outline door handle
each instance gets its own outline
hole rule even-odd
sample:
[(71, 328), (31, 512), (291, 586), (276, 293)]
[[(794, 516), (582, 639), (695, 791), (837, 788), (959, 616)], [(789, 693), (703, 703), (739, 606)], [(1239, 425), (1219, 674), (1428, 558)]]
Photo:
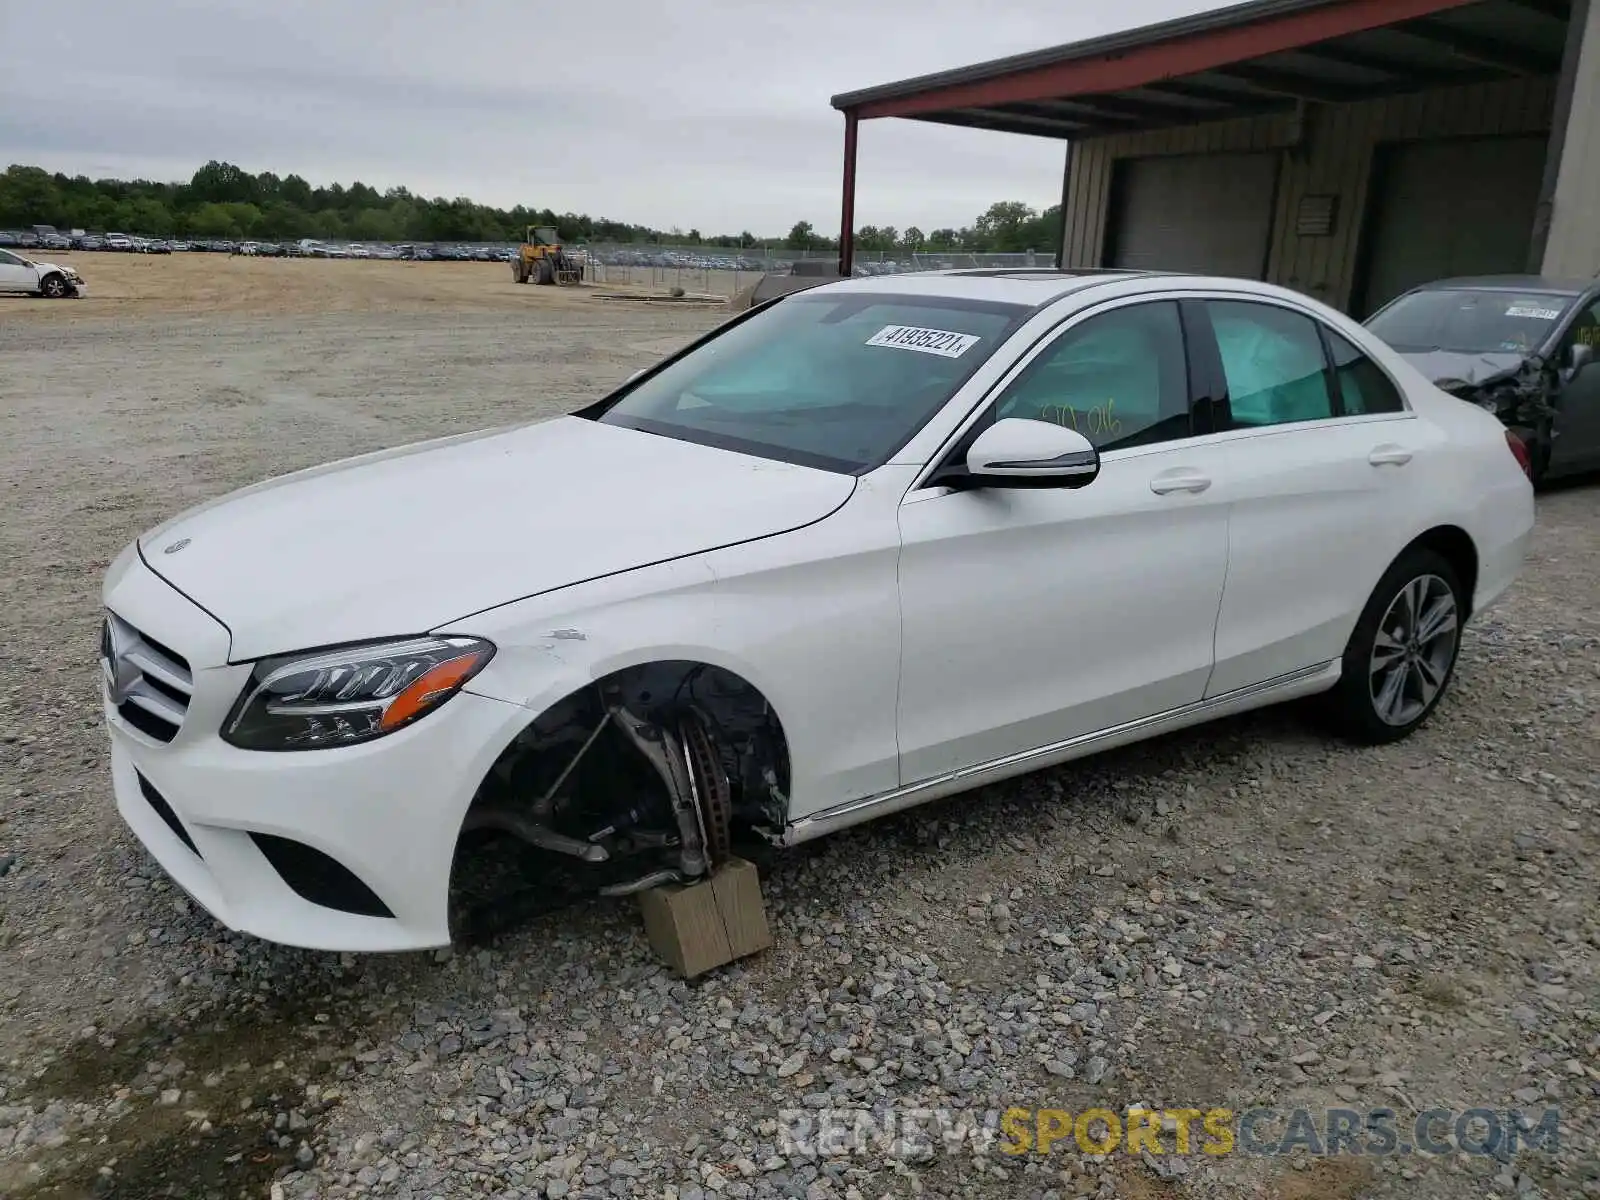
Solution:
[(1392, 444), (1385, 444), (1377, 447), (1370, 452), (1368, 460), (1373, 467), (1388, 465), (1402, 466), (1410, 462), (1413, 456), (1412, 452), (1398, 445)]
[(1156, 495), (1164, 495), (1178, 491), (1194, 493), (1203, 492), (1211, 486), (1212, 479), (1196, 471), (1184, 469), (1178, 469), (1160, 474), (1151, 479), (1149, 487)]

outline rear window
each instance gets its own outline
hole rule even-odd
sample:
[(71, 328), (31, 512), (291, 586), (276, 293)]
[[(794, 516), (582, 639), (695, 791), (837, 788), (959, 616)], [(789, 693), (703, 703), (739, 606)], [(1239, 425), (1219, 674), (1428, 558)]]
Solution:
[(1543, 344), (1574, 299), (1573, 295), (1533, 291), (1521, 293), (1505, 290), (1440, 289), (1416, 292), (1398, 299), (1367, 321), (1367, 328), (1397, 350), (1417, 353), (1438, 350), (1466, 353), (1531, 352)]
[(600, 422), (851, 474), (884, 462), (937, 412), (1032, 310), (1022, 305), (939, 297), (825, 291), (792, 295), (732, 327), (633, 387), (596, 417)]

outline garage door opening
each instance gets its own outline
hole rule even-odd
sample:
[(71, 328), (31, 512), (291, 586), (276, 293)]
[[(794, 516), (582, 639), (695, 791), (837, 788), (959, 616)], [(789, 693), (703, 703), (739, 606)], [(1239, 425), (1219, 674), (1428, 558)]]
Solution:
[(1206, 273), (1260, 279), (1266, 275), (1278, 170), (1277, 154), (1241, 154), (1168, 156), (1119, 160), (1113, 172), (1111, 213), (1115, 215), (1107, 240), (1106, 265), (1121, 268)]
[(1362, 319), (1395, 297), (1420, 284), (1453, 276), (1525, 273), (1527, 267), (1547, 146), (1543, 136), (1473, 138), (1394, 143), (1378, 147), (1373, 161), (1364, 252), (1358, 265), (1352, 313)]

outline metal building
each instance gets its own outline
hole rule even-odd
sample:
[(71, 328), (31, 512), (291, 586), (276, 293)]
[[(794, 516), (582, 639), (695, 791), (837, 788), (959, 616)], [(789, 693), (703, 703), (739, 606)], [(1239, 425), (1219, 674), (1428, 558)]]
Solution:
[(1361, 316), (1412, 284), (1449, 275), (1533, 271), (1570, 278), (1600, 274), (1600, 0), (1256, 0), (1194, 17), (838, 96), (832, 102), (846, 118), (841, 266), (851, 266), (857, 124), (864, 119), (895, 117), (1058, 138), (1067, 143), (1059, 265), (1157, 267), (1263, 278), (1296, 288)]

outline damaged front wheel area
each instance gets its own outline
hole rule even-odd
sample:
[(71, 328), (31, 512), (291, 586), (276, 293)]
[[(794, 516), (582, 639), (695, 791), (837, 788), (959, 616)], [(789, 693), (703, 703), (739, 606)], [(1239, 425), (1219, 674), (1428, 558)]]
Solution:
[(781, 829), (786, 815), (790, 773), (787, 743), (777, 715), (760, 691), (736, 674), (710, 664), (672, 660), (625, 669), (572, 694), (542, 714), (504, 751), (483, 781), (465, 818), (452, 869), (451, 928), (457, 938), (494, 930), (518, 917), (581, 894), (625, 895), (664, 883), (701, 877), (728, 859), (739, 836)]

